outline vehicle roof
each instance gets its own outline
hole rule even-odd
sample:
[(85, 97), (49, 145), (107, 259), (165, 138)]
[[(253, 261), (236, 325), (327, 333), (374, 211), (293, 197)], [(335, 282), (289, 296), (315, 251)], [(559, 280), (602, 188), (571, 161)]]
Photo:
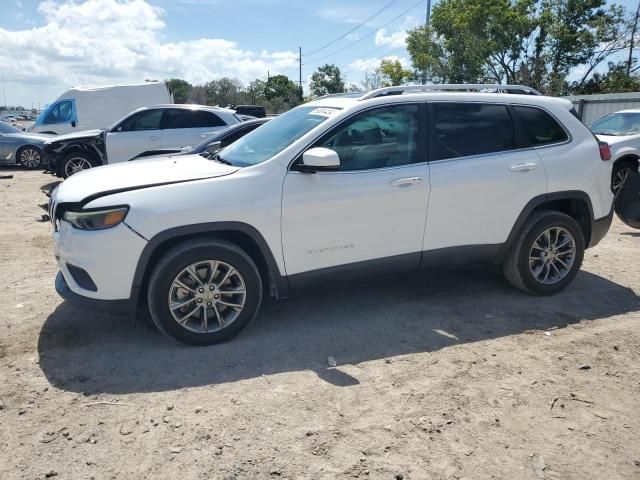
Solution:
[(503, 93), (471, 92), (426, 91), (376, 97), (364, 100), (359, 100), (360, 97), (352, 94), (339, 95), (322, 97), (305, 105), (310, 106), (335, 107), (344, 109), (359, 105), (370, 105), (392, 103), (434, 101), (442, 100), (453, 101), (504, 103), (556, 107), (560, 105), (569, 110), (574, 107), (569, 100), (561, 98), (536, 95), (511, 94)]
[(121, 88), (133, 87), (150, 86), (164, 85), (164, 82), (153, 81), (155, 82), (146, 82), (126, 84), (104, 85), (88, 85), (74, 86), (69, 90), (88, 92)]
[(137, 108), (136, 111), (140, 111), (145, 110), (163, 108), (175, 108), (179, 109), (200, 110), (206, 110), (234, 114), (235, 110), (215, 106), (211, 106), (196, 104), (160, 104)]
[(607, 115), (611, 115), (619, 113), (640, 113), (640, 109), (626, 109), (614, 112), (613, 112)]

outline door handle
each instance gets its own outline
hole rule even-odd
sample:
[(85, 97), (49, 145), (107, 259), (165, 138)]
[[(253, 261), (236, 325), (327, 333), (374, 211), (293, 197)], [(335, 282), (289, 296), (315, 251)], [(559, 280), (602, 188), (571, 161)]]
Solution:
[(411, 177), (407, 178), (404, 178), (395, 180), (390, 182), (389, 185), (395, 187), (406, 187), (422, 183), (423, 179), (420, 177)]
[(159, 137), (154, 135), (155, 136), (150, 136), (149, 139), (150, 141), (154, 142), (159, 140)]
[(512, 165), (510, 168), (511, 171), (516, 172), (526, 172), (535, 170), (537, 168), (537, 164), (535, 163), (523, 163), (525, 164), (520, 164)]

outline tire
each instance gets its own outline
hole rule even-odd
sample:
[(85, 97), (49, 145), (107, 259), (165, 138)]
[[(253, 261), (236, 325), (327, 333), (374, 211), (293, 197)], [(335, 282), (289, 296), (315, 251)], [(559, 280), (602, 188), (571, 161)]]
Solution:
[[(259, 270), (249, 255), (237, 246), (227, 241), (214, 239), (194, 239), (182, 243), (170, 249), (157, 263), (150, 277), (147, 296), (150, 313), (154, 323), (165, 336), (180, 343), (201, 346), (210, 345), (226, 341), (240, 333), (255, 317), (262, 302), (262, 282)], [(194, 312), (183, 324), (178, 322), (190, 312)], [(200, 283), (196, 282), (191, 271), (197, 275)], [(244, 286), (244, 294), (227, 292), (240, 292)], [(213, 271), (213, 279), (207, 281)], [(241, 310), (236, 308), (242, 303)], [(226, 305), (235, 304), (234, 308)], [(171, 301), (175, 307), (170, 308)], [(179, 287), (176, 280), (181, 282)]]
[(16, 156), (18, 161), (20, 165), (27, 169), (32, 170), (40, 168), (42, 166), (43, 158), (42, 151), (38, 148), (34, 146), (29, 145), (23, 147), (19, 149)]
[(613, 193), (617, 195), (625, 181), (629, 179), (631, 175), (638, 175), (638, 160), (623, 160), (625, 161), (620, 161), (613, 166), (612, 172), (611, 189)]
[(75, 152), (66, 156), (58, 166), (58, 170), (57, 175), (65, 179), (78, 172), (84, 170), (98, 166), (98, 163), (92, 155), (82, 152)]
[[(580, 269), (584, 257), (585, 241), (582, 230), (575, 220), (566, 214), (554, 211), (543, 210), (533, 213), (522, 228), (511, 248), (503, 265), (503, 272), (508, 282), (514, 287), (520, 290), (533, 295), (551, 295), (559, 292), (572, 282)], [(536, 243), (538, 239), (544, 240), (543, 232), (551, 230), (552, 244), (555, 231), (556, 244), (562, 246), (556, 250), (560, 253), (547, 253), (538, 247), (546, 242)], [(571, 248), (561, 245), (571, 236), (575, 250), (573, 255), (566, 253)], [(544, 264), (543, 255), (550, 255), (548, 263)], [(536, 256), (536, 260), (530, 264), (530, 256)], [(542, 268), (538, 277), (533, 273), (540, 268)], [(562, 263), (555, 260), (553, 256), (559, 257)], [(547, 282), (542, 281), (547, 273)], [(563, 265), (570, 265), (566, 270)]]

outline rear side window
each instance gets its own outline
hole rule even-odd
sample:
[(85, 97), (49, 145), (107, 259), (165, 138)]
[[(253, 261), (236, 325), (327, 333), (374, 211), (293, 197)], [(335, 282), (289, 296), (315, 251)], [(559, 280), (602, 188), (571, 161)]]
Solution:
[(203, 128), (224, 126), (227, 124), (215, 114), (211, 112), (199, 110), (179, 109), (167, 109), (163, 121), (163, 129)]
[(433, 159), (438, 160), (492, 153), (515, 149), (515, 137), (512, 119), (505, 105), (499, 105), (472, 103), (433, 103), (435, 133)]
[(557, 121), (549, 114), (543, 110), (535, 107), (512, 106), (519, 120), (522, 130), (524, 143), (521, 147), (531, 147), (550, 144), (563, 142), (568, 139), (567, 133)]

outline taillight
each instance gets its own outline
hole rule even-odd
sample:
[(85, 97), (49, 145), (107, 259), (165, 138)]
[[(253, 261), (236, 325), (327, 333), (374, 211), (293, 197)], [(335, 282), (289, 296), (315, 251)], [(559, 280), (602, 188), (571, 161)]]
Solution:
[(606, 161), (610, 160), (612, 156), (611, 154), (611, 150), (609, 144), (605, 142), (599, 141), (598, 143), (601, 160)]

